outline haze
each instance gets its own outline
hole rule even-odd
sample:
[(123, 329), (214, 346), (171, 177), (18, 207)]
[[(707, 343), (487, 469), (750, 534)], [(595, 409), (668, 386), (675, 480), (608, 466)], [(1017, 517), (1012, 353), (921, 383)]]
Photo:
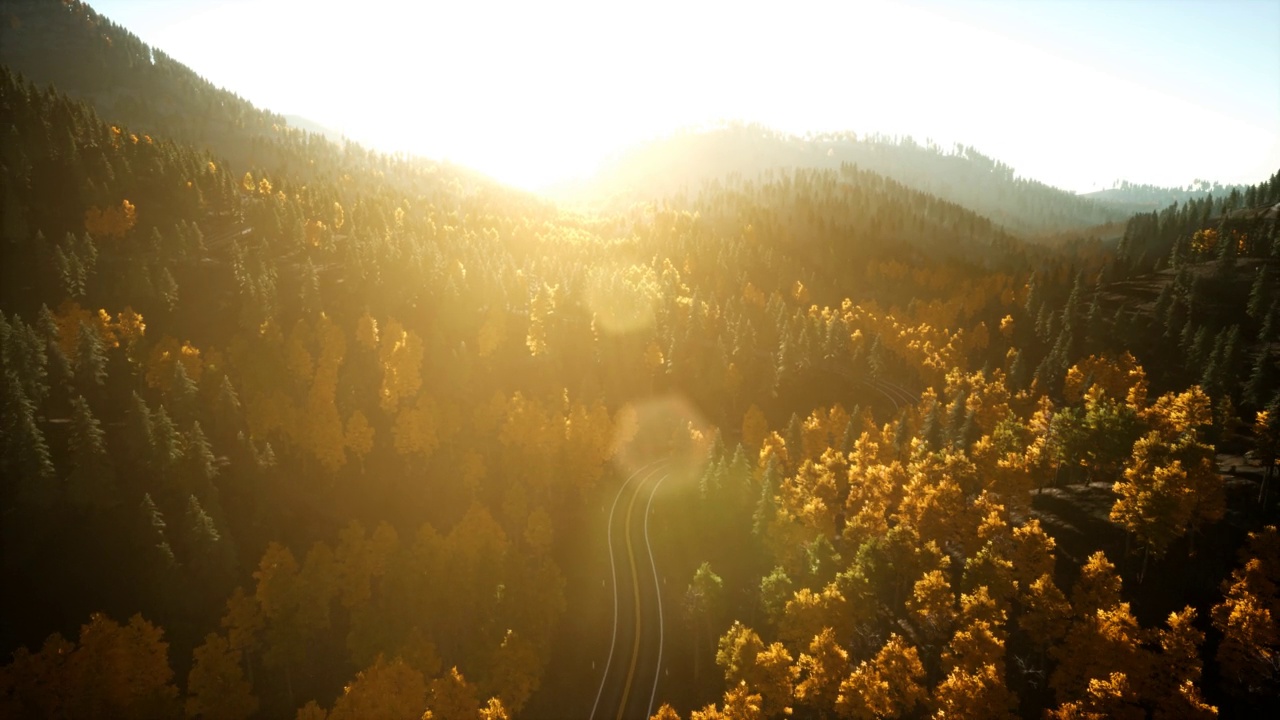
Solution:
[(1078, 192), (1109, 186), (1114, 180), (1181, 186), (1199, 177), (1231, 183), (1263, 180), (1280, 162), (1280, 2), (1250, 2), (800, 3), (682, 2), (413, 3), (365, 2), (340, 6), (293, 2), (117, 2), (99, 2), (101, 12), (207, 77), (263, 107), (308, 118), (380, 149), (448, 159), (530, 190), (591, 172), (600, 158), (628, 144), (682, 128), (735, 119), (794, 133), (846, 130), (889, 133), (971, 145), (1014, 166), (1020, 174)]

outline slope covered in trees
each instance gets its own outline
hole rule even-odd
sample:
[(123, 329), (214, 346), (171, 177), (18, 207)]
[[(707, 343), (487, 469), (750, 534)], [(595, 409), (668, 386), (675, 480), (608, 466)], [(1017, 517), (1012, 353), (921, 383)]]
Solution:
[(1016, 174), (1014, 169), (967, 146), (944, 148), (930, 142), (922, 145), (913, 139), (841, 133), (797, 137), (752, 125), (730, 125), (705, 131), (686, 131), (637, 146), (606, 162), (592, 179), (559, 187), (552, 195), (565, 200), (616, 208), (643, 199), (696, 190), (702, 183), (738, 175), (750, 178), (768, 170), (813, 169), (839, 169), (845, 163), (878, 173), (912, 188), (971, 209), (1013, 232), (1028, 236), (1041, 236), (1124, 220), (1135, 208), (1099, 199), (1081, 197)]
[(1220, 183), (1203, 180), (1197, 180), (1185, 187), (1163, 187), (1146, 184), (1136, 184), (1125, 181), (1118, 181), (1112, 187), (1088, 193), (1083, 193), (1083, 197), (1106, 202), (1129, 210), (1135, 213), (1157, 210), (1173, 203), (1184, 203), (1211, 195), (1223, 197), (1234, 191), (1244, 192), (1247, 186), (1224, 186)]
[[(9, 23), (0, 73), (0, 508), (5, 533), (0, 715), (19, 717), (558, 718), (596, 683), (607, 645), (599, 509), (636, 468), (664, 460), (677, 469), (656, 501), (654, 552), (663, 562), (668, 674), (657, 690), (658, 717), (1209, 716), (1275, 710), (1275, 458), (1280, 449), (1275, 179), (1223, 199), (1128, 220), (1124, 243), (1028, 244), (967, 204), (849, 163), (735, 176), (692, 191), (585, 216), (434, 162), (373, 153), (291, 129), (151, 51), (78, 3), (16, 5)], [(1107, 530), (1084, 547), (1062, 530), (1066, 490), (1094, 492)], [(1215, 446), (1252, 451), (1262, 467), (1228, 480), (1218, 471)], [(56, 59), (6, 41), (58, 30)], [(113, 91), (168, 98), (183, 122)]]

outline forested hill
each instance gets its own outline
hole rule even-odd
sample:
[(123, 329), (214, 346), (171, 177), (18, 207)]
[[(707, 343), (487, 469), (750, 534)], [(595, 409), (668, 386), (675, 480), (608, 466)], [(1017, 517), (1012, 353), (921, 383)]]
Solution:
[(1232, 194), (1245, 192), (1248, 188), (1242, 185), (1227, 186), (1217, 183), (1202, 180), (1198, 180), (1185, 187), (1164, 187), (1145, 184), (1136, 184), (1125, 181), (1117, 183), (1114, 187), (1083, 194), (1082, 197), (1106, 203), (1129, 210), (1134, 213), (1155, 211), (1174, 203), (1186, 203), (1212, 195), (1223, 199)]
[(1031, 236), (1055, 233), (1124, 220), (1133, 210), (1076, 195), (1015, 174), (1014, 169), (969, 147), (942, 148), (934, 145), (921, 145), (909, 138), (898, 139), (837, 134), (797, 137), (753, 125), (733, 125), (709, 131), (688, 131), (639, 145), (605, 163), (594, 178), (556, 188), (551, 195), (565, 200), (607, 207), (623, 206), (634, 200), (696, 190), (702, 182), (736, 175), (751, 178), (766, 170), (795, 168), (836, 169), (847, 163), (881, 174), (907, 186), (971, 209), (1013, 232)]
[(160, 134), (174, 140), (212, 148), (220, 154), (238, 162), (248, 162), (253, 141), (271, 135), (273, 127), (287, 124), (282, 116), (259, 109), (230, 92), (219, 89), (161, 51), (149, 47), (131, 33), (102, 16), (84, 3), (55, 0), (17, 0), (5, 3), (0, 28), (0, 62), (42, 88), (51, 85), (74, 98), (85, 100), (110, 122), (129, 126), (136, 133)]
[(406, 191), (427, 192), (430, 186), (457, 182), (465, 191), (495, 189), (497, 184), (467, 169), (414, 159), (413, 163), (373, 153), (353, 143), (337, 140), (337, 133), (300, 118), (294, 127), (287, 117), (253, 105), (230, 90), (218, 87), (78, 0), (17, 0), (4, 3), (0, 25), (0, 64), (42, 90), (50, 88), (85, 103), (102, 120), (141, 136), (153, 135), (199, 151), (207, 151), (245, 170), (289, 171), (304, 183), (316, 178), (332, 181), (338, 172), (362, 171), (391, 174), (390, 179)]
[[(1268, 210), (1206, 200), (1130, 219), (1118, 252), (1096, 242), (1032, 244), (974, 208), (849, 162), (738, 175), (613, 211), (581, 215), (449, 165), (378, 154), (295, 130), (157, 54), (80, 2), (15, 4), (3, 34), (0, 104), (0, 530), (3, 534), (0, 716), (337, 720), (588, 716), (621, 623), (663, 629), (646, 682), (656, 717), (1160, 716), (1275, 715), (1280, 683), (1273, 615), (1280, 573), (1273, 462), (1280, 449), (1280, 308), (1276, 219)], [(609, 506), (628, 489), (626, 557), (639, 536), (650, 568), (616, 568)], [(661, 609), (618, 613), (617, 580), (651, 572)], [(1229, 481), (1217, 470), (1215, 445), (1253, 452), (1265, 469), (1243, 466)], [(1157, 265), (1173, 278), (1140, 306), (1129, 303)], [(1241, 192), (1238, 201), (1275, 202), (1276, 179)], [(654, 469), (649, 506), (627, 482)]]

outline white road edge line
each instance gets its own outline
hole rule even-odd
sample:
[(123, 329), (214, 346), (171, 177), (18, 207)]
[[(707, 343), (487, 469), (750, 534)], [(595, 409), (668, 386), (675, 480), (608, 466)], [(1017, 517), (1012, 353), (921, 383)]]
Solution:
[(648, 553), (654, 580), (654, 588), (658, 606), (659, 626), (659, 643), (657, 663), (654, 673), (654, 680), (647, 711), (645, 717), (652, 717), (653, 711), (653, 705), (656, 695), (656, 690), (661, 673), (662, 658), (664, 646), (664, 624), (661, 593), (656, 566), (650, 542), (649, 529), (649, 521), (653, 499), (659, 486), (670, 476), (665, 475), (653, 485), (646, 507), (644, 530), (646, 549)]
[(590, 718), (594, 719), (608, 676), (615, 649), (618, 624), (618, 606), (616, 565), (614, 560), (612, 526), (613, 516), (619, 500), (625, 489), (636, 476), (665, 461), (659, 460), (650, 463), (632, 473), (620, 487), (610, 510), (607, 527), (607, 537), (613, 589), (614, 610), (613, 615), (613, 626), (609, 653)]

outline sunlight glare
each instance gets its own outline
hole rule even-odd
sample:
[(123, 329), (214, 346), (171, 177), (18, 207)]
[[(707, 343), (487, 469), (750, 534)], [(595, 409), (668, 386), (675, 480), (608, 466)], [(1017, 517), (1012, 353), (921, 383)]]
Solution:
[[(462, 164), (519, 187), (535, 189), (590, 175), (603, 159), (633, 144), (683, 128), (703, 127), (729, 120), (758, 123), (791, 134), (840, 131), (871, 132), (971, 146), (1016, 168), (1020, 175), (1077, 191), (1122, 177), (1135, 182), (1187, 183), (1186, 171), (1227, 181), (1257, 181), (1280, 159), (1280, 134), (1205, 105), (1193, 94), (1172, 95), (1119, 77), (1109, 71), (908, 3), (798, 1), (785, 7), (747, 2), (594, 3), (576, 0), (532, 4), (487, 0), (465, 3), (367, 1), (345, 13), (291, 1), (215, 3), (168, 23), (153, 39), (218, 84), (233, 88), (258, 105), (304, 117), (385, 152), (403, 151)], [(1186, 146), (1181, 139), (1210, 134), (1219, 141)], [(237, 50), (228, 54), (222, 38), (237, 37)]]

